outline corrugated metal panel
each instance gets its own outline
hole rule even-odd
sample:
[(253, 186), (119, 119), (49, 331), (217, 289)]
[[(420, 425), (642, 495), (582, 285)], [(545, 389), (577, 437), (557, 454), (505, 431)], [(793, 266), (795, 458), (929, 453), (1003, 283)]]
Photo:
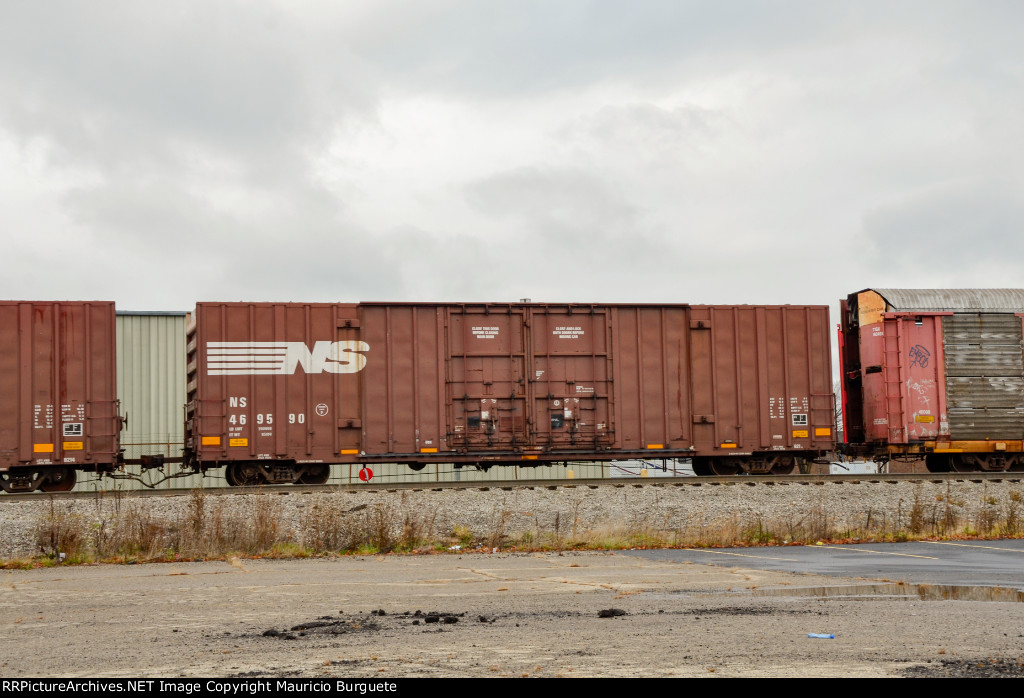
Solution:
[(980, 345), (946, 344), (947, 356), (947, 376), (954, 377), (999, 376), (1017, 376), (1020, 368), (1021, 356), (1020, 346), (1011, 346), (987, 344)]
[(975, 409), (949, 408), (948, 414), (951, 438), (959, 440), (981, 440), (1020, 439), (1024, 438), (1024, 409)]
[[(122, 414), (128, 417), (127, 427), (121, 434), (121, 443), (126, 459), (136, 459), (143, 455), (161, 454), (167, 457), (181, 457), (183, 440), (183, 406), (185, 402), (185, 338), (186, 312), (132, 313), (117, 312), (116, 322), (117, 385)], [(101, 489), (137, 489), (145, 487), (140, 483), (129, 480), (96, 479), (84, 474), (76, 490), (91, 491)], [(169, 480), (159, 484), (161, 488), (197, 486), (201, 480), (196, 476)], [(156, 469), (145, 473), (144, 479), (151, 483), (161, 479), (162, 473)], [(139, 474), (138, 466), (129, 466), (129, 471)], [(178, 465), (168, 465), (167, 471), (176, 470)]]
[(999, 408), (1016, 407), (1021, 405), (1021, 397), (1024, 393), (1024, 379), (1017, 377), (998, 376), (986, 377), (952, 377), (947, 380), (948, 400), (949, 408)]
[(943, 328), (947, 383), (948, 417), (951, 437), (955, 439), (1024, 439), (1024, 355), (1022, 351), (1022, 320), (1012, 313), (959, 313), (943, 319)]
[(1005, 345), (1019, 348), (1022, 330), (1022, 319), (1011, 313), (1003, 313), (987, 312), (985, 313), (961, 313), (945, 318), (943, 325), (944, 338), (947, 343), (969, 345)]
[(871, 289), (884, 297), (892, 311), (929, 311), (934, 312), (955, 311), (967, 311), (996, 313), (1007, 312), (1024, 312), (1024, 289), (877, 289)]

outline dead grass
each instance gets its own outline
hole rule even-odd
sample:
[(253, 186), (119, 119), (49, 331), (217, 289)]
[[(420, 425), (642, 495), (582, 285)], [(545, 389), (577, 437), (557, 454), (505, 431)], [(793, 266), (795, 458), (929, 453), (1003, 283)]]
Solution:
[(412, 513), (405, 513), (399, 525), (399, 516), (396, 509), (381, 503), (344, 510), (331, 503), (318, 503), (309, 508), (300, 518), (298, 541), (294, 541), (302, 546), (311, 554), (359, 552), (381, 553), (397, 551), (409, 551), (430, 543), (434, 537), (434, 523), (436, 511)]
[(48, 512), (36, 526), (36, 539), (40, 552), (45, 558), (56, 559), (63, 553), (66, 561), (84, 561), (88, 547), (86, 520), (84, 516), (76, 512), (73, 506), (69, 507), (58, 506), (53, 498), (50, 498)]
[(47, 513), (35, 524), (40, 557), (59, 561), (60, 552), (65, 554), (65, 561), (142, 561), (222, 557), (232, 554), (260, 555), (269, 553), (288, 539), (283, 535), (281, 511), (271, 497), (265, 496), (251, 498), (241, 510), (228, 510), (226, 500), (218, 497), (212, 506), (204, 490), (194, 490), (181, 516), (168, 518), (156, 516), (145, 500), (122, 501), (118, 499), (110, 500), (112, 506), (96, 505), (95, 510), (87, 514), (76, 507), (81, 500), (61, 503), (51, 500)]
[(280, 499), (274, 496), (220, 497), (195, 489), (178, 515), (159, 517), (146, 500), (108, 494), (93, 499), (62, 502), (53, 499), (35, 525), (36, 558), (4, 562), (3, 567), (98, 561), (144, 561), (254, 557), (298, 557), (331, 554), (407, 552), (428, 552), (452, 548), (462, 550), (602, 550), (632, 548), (788, 545), (857, 541), (867, 542), (976, 537), (1018, 537), (1024, 534), (1021, 521), (1024, 497), (1018, 489), (997, 498), (985, 492), (978, 502), (965, 502), (948, 487), (944, 494), (925, 497), (919, 486), (909, 501), (900, 500), (894, 512), (867, 508), (851, 519), (837, 520), (822, 502), (773, 517), (758, 512), (705, 520), (695, 513), (653, 518), (641, 512), (620, 523), (587, 524), (580, 499), (567, 503), (567, 509), (541, 517), (530, 514), (530, 529), (512, 530), (515, 514), (502, 503), (495, 506), (489, 527), (477, 533), (462, 524), (443, 532), (436, 529), (437, 509), (417, 510), (415, 501), (404, 492), (398, 504), (379, 502), (347, 508), (339, 507), (337, 499), (325, 498), (304, 504), (294, 526), (287, 523)]

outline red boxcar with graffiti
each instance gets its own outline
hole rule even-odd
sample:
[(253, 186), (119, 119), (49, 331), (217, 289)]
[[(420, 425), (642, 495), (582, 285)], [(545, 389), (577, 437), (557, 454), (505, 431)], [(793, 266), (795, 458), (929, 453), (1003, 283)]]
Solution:
[(1022, 316), (1024, 291), (1005, 289), (957, 289), (939, 290), (867, 289), (842, 300), (841, 350), (845, 437), (847, 444), (862, 444), (861, 453), (874, 457), (923, 456), (932, 471), (1021, 469), (1024, 464), (1024, 356), (1022, 350)]

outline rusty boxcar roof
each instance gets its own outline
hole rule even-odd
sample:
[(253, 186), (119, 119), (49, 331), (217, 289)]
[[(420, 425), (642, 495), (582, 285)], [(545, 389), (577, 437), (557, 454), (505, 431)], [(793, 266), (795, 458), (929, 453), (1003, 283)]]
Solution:
[(929, 311), (936, 312), (951, 311), (980, 312), (1024, 312), (1024, 289), (975, 288), (971, 289), (891, 289), (876, 288), (868, 290), (873, 290), (884, 298), (891, 310), (898, 311)]

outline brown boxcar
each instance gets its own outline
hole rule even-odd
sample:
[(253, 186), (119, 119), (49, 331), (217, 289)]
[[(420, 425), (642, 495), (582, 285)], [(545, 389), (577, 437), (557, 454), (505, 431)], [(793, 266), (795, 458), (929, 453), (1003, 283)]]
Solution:
[(68, 491), (75, 485), (76, 471), (110, 471), (118, 464), (120, 420), (116, 390), (115, 311), (113, 302), (46, 302), (0, 301), (0, 487), (6, 491)]
[(692, 458), (697, 473), (788, 472), (799, 459), (817, 456), (834, 445), (828, 310), (826, 306), (745, 306), (518, 304), (322, 304), (202, 303), (197, 305), (188, 343), (187, 461), (200, 470), (225, 465), (231, 483), (325, 481), (330, 463), (405, 462), (416, 470), (433, 461), (487, 467), (497, 464), (536, 465), (557, 462), (627, 458)]
[(841, 346), (845, 433), (846, 442), (862, 445), (863, 454), (879, 458), (923, 455), (932, 471), (1021, 469), (1024, 464), (1024, 355), (1022, 351), (1024, 289), (866, 289), (842, 301)]

